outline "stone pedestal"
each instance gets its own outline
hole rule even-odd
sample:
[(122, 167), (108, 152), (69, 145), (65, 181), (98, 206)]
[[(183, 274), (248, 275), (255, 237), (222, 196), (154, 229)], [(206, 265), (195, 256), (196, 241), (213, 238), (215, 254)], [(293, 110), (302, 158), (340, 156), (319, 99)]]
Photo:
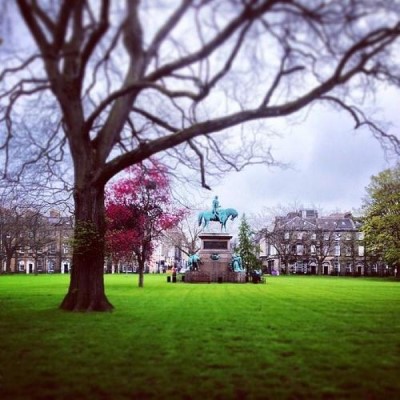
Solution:
[(198, 271), (190, 271), (185, 274), (185, 282), (216, 282), (220, 283), (227, 282), (245, 282), (245, 272), (235, 272), (231, 271), (230, 265), (232, 258), (231, 242), (232, 235), (224, 233), (203, 233), (199, 235), (201, 242), (201, 247), (199, 254), (201, 262)]

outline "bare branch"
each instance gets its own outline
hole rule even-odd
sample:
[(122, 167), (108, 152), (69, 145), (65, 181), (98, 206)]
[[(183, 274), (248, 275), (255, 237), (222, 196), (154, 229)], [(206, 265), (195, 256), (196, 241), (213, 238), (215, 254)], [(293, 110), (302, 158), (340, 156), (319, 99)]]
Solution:
[(266, 1), (268, 2), (263, 2), (253, 8), (249, 6), (244, 7), (241, 13), (235, 18), (219, 33), (199, 50), (186, 57), (183, 57), (175, 62), (165, 65), (148, 76), (148, 79), (153, 81), (161, 78), (188, 65), (189, 65), (206, 58), (230, 38), (243, 24), (253, 20), (260, 16), (272, 6), (273, 2)]
[(211, 188), (206, 184), (205, 177), (204, 159), (203, 155), (191, 140), (188, 140), (188, 143), (191, 149), (195, 152), (199, 159), (200, 164), (201, 180), (202, 187), (207, 188), (205, 189), (211, 190)]
[(186, 12), (191, 5), (192, 2), (189, 0), (182, 0), (181, 4), (159, 30), (147, 50), (147, 64), (149, 63), (151, 58), (155, 57), (162, 43), (168, 35), (174, 28), (179, 22)]
[(82, 56), (80, 76), (84, 75), (86, 65), (89, 59), (96, 47), (96, 46), (100, 41), (106, 32), (108, 28), (109, 24), (108, 17), (110, 4), (109, 6), (109, 0), (102, 0), (100, 15), (100, 21), (97, 27), (88, 38), (87, 43), (85, 47), (82, 52)]
[(21, 71), (28, 67), (37, 60), (41, 58), (40, 54), (36, 54), (31, 56), (25, 60), (20, 64), (18, 66), (6, 68), (1, 72), (0, 77), (0, 82), (4, 80), (5, 79), (7, 75), (11, 75), (16, 72)]
[(333, 96), (326, 95), (319, 98), (325, 100), (335, 103), (343, 109), (349, 113), (355, 122), (355, 129), (367, 126), (377, 138), (383, 138), (390, 143), (393, 149), (396, 153), (400, 155), (400, 139), (394, 135), (387, 133), (363, 113), (360, 109), (353, 105), (353, 106), (348, 105), (343, 101)]

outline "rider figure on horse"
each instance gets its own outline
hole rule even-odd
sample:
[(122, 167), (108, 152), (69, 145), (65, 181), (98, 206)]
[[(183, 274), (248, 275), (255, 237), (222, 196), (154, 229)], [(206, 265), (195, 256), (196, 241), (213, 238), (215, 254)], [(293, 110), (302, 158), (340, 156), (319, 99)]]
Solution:
[(221, 226), (221, 232), (224, 228), (226, 232), (226, 224), (229, 219), (234, 220), (238, 216), (238, 212), (233, 208), (229, 208), (225, 209), (221, 208), (218, 198), (218, 196), (215, 196), (212, 202), (212, 209), (210, 210), (200, 212), (198, 216), (198, 223), (200, 227), (203, 221), (203, 229), (207, 229), (210, 221), (220, 222)]
[(218, 221), (220, 220), (219, 215), (218, 207), (219, 208), (220, 208), (220, 204), (218, 199), (218, 195), (217, 197), (216, 195), (212, 202), (212, 212), (214, 216), (214, 218)]

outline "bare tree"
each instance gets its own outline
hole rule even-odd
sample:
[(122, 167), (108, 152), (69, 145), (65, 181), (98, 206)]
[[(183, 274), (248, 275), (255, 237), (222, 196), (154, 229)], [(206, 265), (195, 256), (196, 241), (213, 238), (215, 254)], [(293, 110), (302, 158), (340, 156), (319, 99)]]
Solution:
[(42, 206), (32, 202), (27, 193), (19, 188), (12, 187), (7, 190), (1, 191), (0, 200), (0, 252), (3, 272), (11, 272), (12, 261), (14, 260), (14, 269), (18, 272), (19, 262), (19, 254), (23, 254), (27, 249), (31, 253), (35, 261), (35, 265), (38, 265), (38, 256), (42, 253), (45, 246), (53, 240), (50, 233), (48, 218), (44, 216)]
[(318, 276), (323, 274), (323, 264), (327, 259), (330, 255), (334, 254), (336, 241), (336, 237), (335, 226), (329, 225), (321, 226), (319, 223), (316, 228), (312, 233), (310, 241), (310, 249), (311, 257), (316, 260), (317, 266), (316, 272)]
[[(327, 2), (320, 0), (224, 0), (218, 1), (182, 0), (179, 4), (151, 1), (128, 0), (124, 2), (71, 0), (57, 1), (17, 0), (18, 10), (33, 39), (32, 49), (2, 45), (7, 51), (1, 60), (0, 83), (0, 123), (5, 134), (0, 146), (4, 151), (3, 175), (8, 178), (19, 176), (11, 169), (22, 165), (15, 161), (15, 146), (25, 144), (23, 169), (26, 173), (31, 165), (41, 164), (42, 174), (55, 170), (56, 163), (69, 157), (73, 164), (76, 237), (92, 232), (90, 244), (74, 252), (70, 288), (60, 307), (67, 310), (109, 310), (113, 307), (105, 296), (103, 278), (104, 248), (104, 186), (113, 176), (127, 167), (156, 154), (177, 166), (186, 166), (199, 169), (202, 186), (207, 187), (205, 172), (212, 169), (221, 173), (229, 168), (240, 169), (249, 163), (273, 163), (269, 150), (251, 140), (251, 132), (265, 133), (267, 128), (258, 122), (288, 116), (317, 102), (328, 102), (350, 113), (357, 127), (367, 125), (399, 151), (399, 140), (367, 118), (361, 107), (351, 102), (361, 98), (374, 79), (385, 79), (391, 83), (398, 83), (398, 66), (393, 61), (400, 30), (400, 4), (391, 1), (360, 0)], [(225, 135), (229, 128), (240, 137), (240, 145)], [(17, 15), (12, 15), (16, 27), (20, 21)], [(251, 122), (245, 133), (242, 123)], [(210, 135), (224, 130), (225, 136)]]
[(23, 234), (25, 238), (24, 243), (26, 248), (28, 248), (32, 255), (35, 267), (35, 273), (38, 273), (39, 260), (43, 257), (43, 253), (47, 246), (54, 242), (54, 232), (47, 217), (42, 214), (39, 206), (37, 209), (28, 209), (24, 216), (24, 232)]
[(13, 187), (11, 187), (6, 190), (1, 191), (0, 198), (0, 240), (2, 268), (4, 272), (11, 272), (12, 261), (14, 260), (15, 265), (14, 267), (18, 270), (19, 263), (18, 258), (18, 250), (22, 252), (27, 244), (26, 230), (27, 224), (27, 213), (33, 209), (32, 204), (26, 198), (26, 193)]
[(15, 259), (16, 266), (14, 267), (18, 268), (18, 263), (17, 250), (23, 246), (22, 236), (24, 231), (23, 220), (23, 216), (19, 209), (19, 208), (2, 208), (0, 210), (1, 251), (2, 271), (5, 272), (11, 272), (11, 264), (13, 259)]
[(268, 246), (273, 246), (276, 252), (276, 254), (279, 258), (281, 263), (283, 263), (283, 272), (288, 275), (289, 272), (289, 265), (293, 263), (297, 260), (297, 252), (296, 246), (298, 242), (297, 232), (298, 232), (297, 228), (292, 226), (281, 225), (278, 218), (272, 231), (264, 230), (265, 238)]
[[(252, 227), (255, 231), (264, 231), (273, 230), (275, 225), (277, 215), (278, 216), (283, 216), (295, 210), (300, 210), (305, 209), (305, 206), (301, 203), (297, 201), (292, 202), (287, 204), (279, 204), (272, 206), (266, 207), (268, 206), (263, 207), (259, 212), (251, 214), (248, 219)], [(311, 209), (318, 209), (318, 207), (311, 205)]]
[(202, 231), (202, 228), (198, 226), (197, 218), (192, 213), (185, 216), (176, 228), (169, 230), (164, 233), (165, 240), (167, 244), (177, 247), (179, 250), (188, 256), (194, 254), (199, 250), (200, 250), (199, 235)]

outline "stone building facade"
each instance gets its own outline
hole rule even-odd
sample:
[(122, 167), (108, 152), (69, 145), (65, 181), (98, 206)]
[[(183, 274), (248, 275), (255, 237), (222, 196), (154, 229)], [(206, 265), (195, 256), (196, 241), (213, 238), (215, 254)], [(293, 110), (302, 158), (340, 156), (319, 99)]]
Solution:
[(59, 212), (52, 210), (47, 216), (29, 210), (20, 215), (14, 215), (11, 213), (2, 211), (2, 216), (0, 224), (0, 272), (5, 273), (24, 273), (28, 274), (37, 273), (69, 273), (72, 263), (72, 255), (71, 240), (73, 236), (73, 218), (61, 216)]
[(263, 262), (264, 271), (273, 274), (307, 274), (330, 275), (366, 275), (366, 259), (363, 234), (360, 223), (349, 213), (338, 213), (320, 217), (316, 210), (302, 210), (289, 213), (285, 216), (276, 216), (272, 230), (263, 230), (260, 236), (260, 257)]

